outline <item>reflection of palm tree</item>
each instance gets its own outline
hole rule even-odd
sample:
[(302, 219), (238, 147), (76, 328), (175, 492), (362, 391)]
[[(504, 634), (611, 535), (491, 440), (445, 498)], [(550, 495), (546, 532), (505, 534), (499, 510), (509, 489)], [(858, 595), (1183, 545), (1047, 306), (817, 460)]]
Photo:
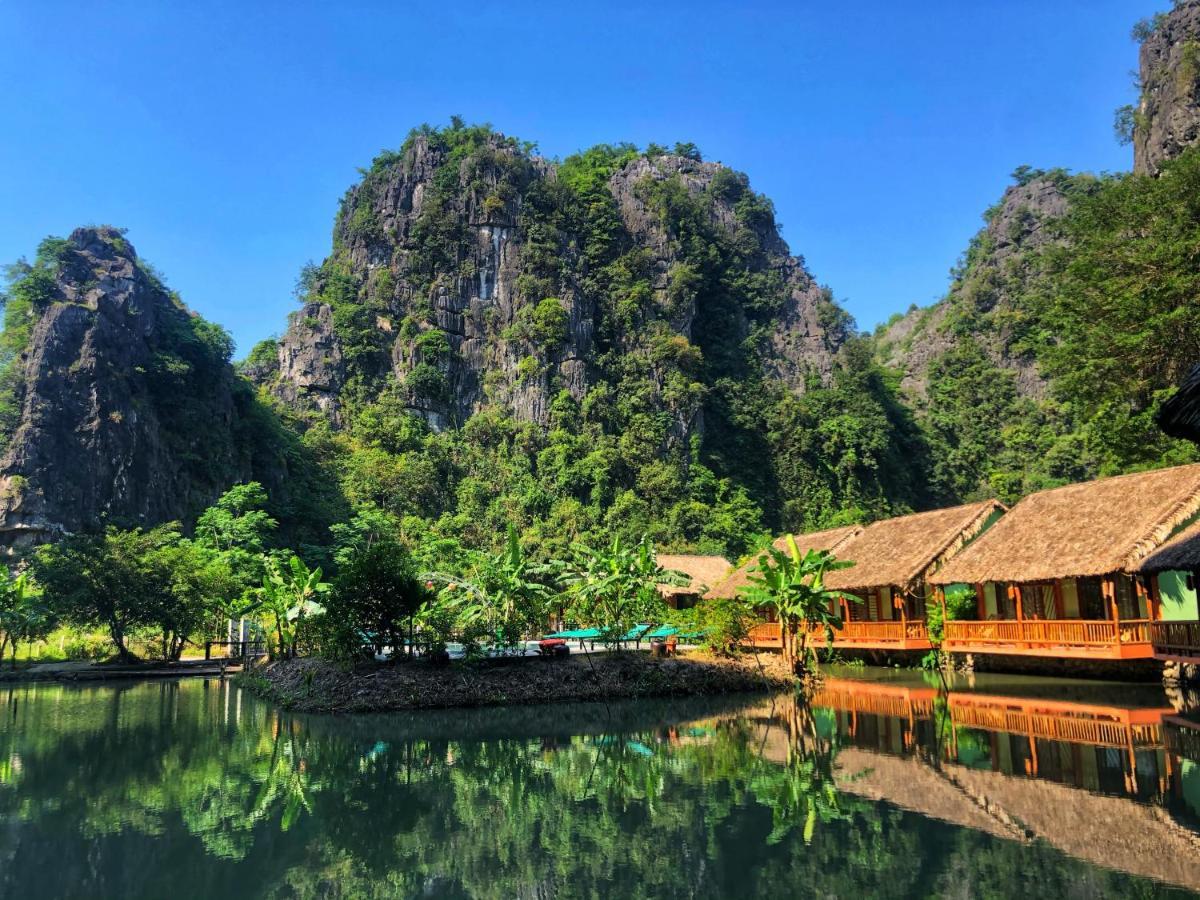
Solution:
[(786, 765), (781, 768), (760, 769), (752, 783), (752, 788), (758, 801), (772, 809), (773, 827), (768, 839), (768, 843), (778, 843), (803, 820), (803, 839), (807, 843), (811, 842), (818, 824), (850, 820), (852, 810), (863, 804), (857, 802), (847, 805), (839, 792), (836, 782), (836, 759), (841, 747), (837, 728), (820, 729), (814, 709), (800, 695), (786, 710), (790, 741)]

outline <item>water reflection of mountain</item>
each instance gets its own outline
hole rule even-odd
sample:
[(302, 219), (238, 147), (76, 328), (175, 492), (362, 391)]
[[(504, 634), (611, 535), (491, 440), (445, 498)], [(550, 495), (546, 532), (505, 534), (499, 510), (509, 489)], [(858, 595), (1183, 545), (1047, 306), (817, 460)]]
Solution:
[[(1050, 680), (982, 680), (971, 686), (934, 686), (912, 678), (884, 680), (829, 678), (812, 700), (816, 713), (844, 744), (839, 756), (842, 791), (997, 836), (1046, 843), (1070, 855), (1103, 866), (1200, 890), (1200, 839), (1191, 826), (1200, 819), (1200, 728), (1175, 714), (1160, 691), (1112, 691), (1109, 686), (1060, 685)], [(1021, 695), (997, 692), (1025, 688)]]

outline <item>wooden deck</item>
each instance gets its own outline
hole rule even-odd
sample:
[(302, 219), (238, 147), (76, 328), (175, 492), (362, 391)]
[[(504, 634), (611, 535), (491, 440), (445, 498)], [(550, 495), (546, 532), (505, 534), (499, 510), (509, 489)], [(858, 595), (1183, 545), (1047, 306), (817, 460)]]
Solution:
[(781, 625), (777, 622), (765, 622), (754, 626), (749, 630), (745, 644), (753, 648), (773, 648), (778, 649), (782, 647)]
[[(834, 648), (851, 649), (922, 650), (932, 649), (925, 621), (895, 621), (846, 621), (840, 630), (835, 631), (833, 644)], [(823, 641), (826, 636), (818, 631), (816, 637)]]
[[(926, 650), (932, 649), (925, 621), (859, 621), (845, 622), (842, 627), (834, 633), (833, 647), (840, 649)], [(755, 648), (778, 648), (782, 646), (780, 623), (762, 623), (751, 628), (745, 644)], [(824, 647), (827, 636), (822, 630), (810, 632), (809, 641)]]
[(1152, 623), (1149, 630), (1154, 658), (1161, 660), (1194, 664), (1200, 664), (1200, 621), (1157, 621)]
[(1116, 622), (1109, 620), (1036, 620), (950, 621), (946, 623), (942, 649), (958, 653), (984, 653), (1069, 658), (1122, 660), (1127, 659), (1149, 659), (1155, 655), (1150, 639), (1151, 621), (1139, 619)]

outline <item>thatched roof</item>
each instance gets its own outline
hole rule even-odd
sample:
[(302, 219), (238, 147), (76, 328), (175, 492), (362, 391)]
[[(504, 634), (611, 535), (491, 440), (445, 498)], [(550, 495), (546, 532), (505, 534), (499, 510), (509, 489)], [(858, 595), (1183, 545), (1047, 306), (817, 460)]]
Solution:
[(1158, 425), (1170, 436), (1200, 442), (1200, 364), (1184, 380), (1175, 394), (1164, 403), (1157, 417)]
[[(862, 526), (850, 525), (817, 532), (793, 535), (800, 553), (805, 553), (811, 550), (838, 552), (838, 548), (862, 530)], [(752, 558), (737, 568), (708, 593), (707, 597), (728, 599), (735, 597), (740, 589), (748, 584), (751, 571), (757, 564), (758, 554), (754, 554)], [(772, 544), (779, 549), (785, 549), (788, 536), (784, 535), (776, 539)]]
[(673, 585), (658, 585), (659, 591), (665, 596), (703, 593), (723, 579), (730, 571), (732, 564), (725, 557), (715, 556), (658, 554), (657, 558), (658, 564), (663, 568), (681, 572), (691, 578), (690, 585), (681, 586)]
[(961, 506), (920, 513), (874, 522), (840, 546), (836, 555), (841, 559), (855, 563), (852, 567), (829, 573), (825, 579), (826, 587), (851, 591), (891, 585), (906, 589), (954, 554), (983, 528), (994, 512), (1005, 509), (998, 501), (988, 500)]
[(1200, 571), (1200, 521), (1186, 529), (1146, 557), (1138, 567), (1137, 571), (1144, 574), (1155, 574), (1167, 571), (1180, 571), (1189, 572)]
[(935, 584), (994, 582), (1022, 582), (1102, 575), (1120, 571), (1135, 571), (1144, 559), (1164, 544), (1174, 530), (1200, 513), (1200, 463), (1077, 484), (1029, 495), (1020, 502), (991, 529), (931, 578)]

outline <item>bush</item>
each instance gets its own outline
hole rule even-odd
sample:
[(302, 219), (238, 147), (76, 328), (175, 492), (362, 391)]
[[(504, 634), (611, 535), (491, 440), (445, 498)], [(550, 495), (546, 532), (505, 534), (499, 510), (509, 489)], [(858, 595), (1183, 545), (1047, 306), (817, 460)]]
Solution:
[(67, 660), (76, 661), (102, 660), (108, 657), (113, 651), (112, 645), (108, 638), (102, 634), (73, 632), (62, 644), (62, 653)]
[(749, 630), (756, 618), (744, 601), (739, 598), (714, 598), (702, 600), (695, 608), (697, 628), (704, 631), (704, 645), (713, 652), (720, 654), (734, 653), (748, 635)]

